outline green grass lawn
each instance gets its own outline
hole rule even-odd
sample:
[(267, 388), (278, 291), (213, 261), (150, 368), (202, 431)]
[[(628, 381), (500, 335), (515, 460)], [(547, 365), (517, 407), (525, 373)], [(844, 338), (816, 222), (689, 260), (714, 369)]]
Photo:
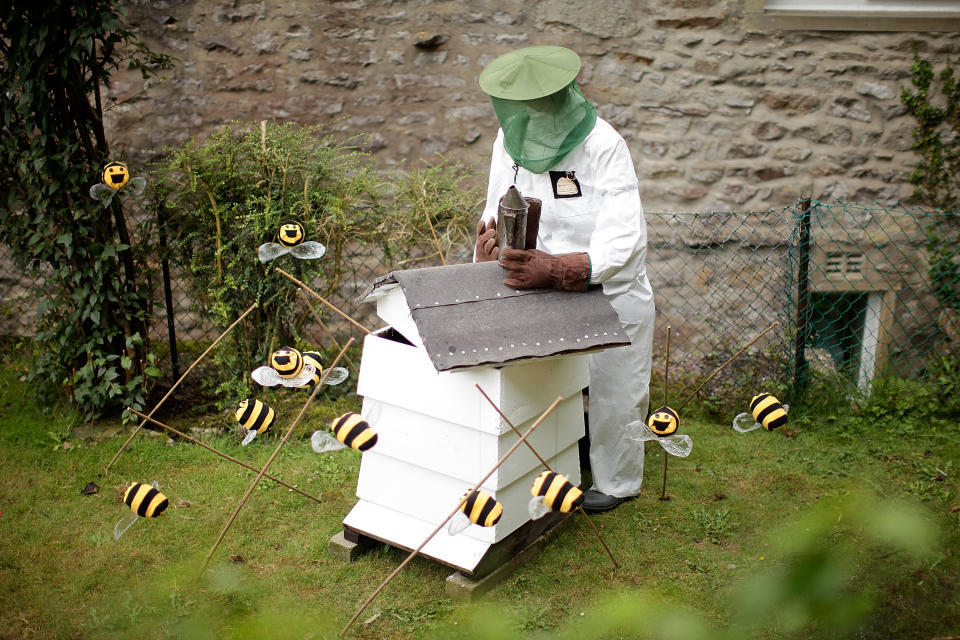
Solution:
[[(648, 442), (644, 491), (637, 499), (592, 518), (622, 566), (616, 571), (582, 516), (575, 516), (541, 551), (477, 603), (455, 604), (443, 595), (449, 569), (422, 558), (415, 559), (366, 610), (347, 635), (362, 638), (516, 638), (520, 637), (623, 638), (815, 637), (932, 638), (960, 635), (960, 495), (957, 424), (939, 423), (921, 436), (903, 437), (893, 424), (853, 430), (809, 416), (788, 432), (738, 434), (723, 420), (685, 415), (682, 430), (695, 440), (691, 456), (669, 460), (668, 500), (659, 500), (664, 455), (657, 444)], [(350, 449), (318, 456), (309, 448), (308, 434), (350, 405), (318, 405), (272, 465), (269, 472), (321, 499), (321, 505), (266, 479), (256, 488), (201, 577), (199, 568), (255, 474), (187, 442), (173, 442), (155, 432), (140, 432), (107, 475), (102, 472), (127, 435), (114, 423), (69, 431), (67, 418), (40, 412), (15, 367), (7, 364), (0, 375), (0, 638), (333, 638), (371, 592), (407, 555), (381, 546), (348, 565), (329, 557), (326, 546), (353, 504), (360, 457)], [(155, 520), (141, 519), (117, 541), (112, 538), (114, 524), (129, 511), (119, 498), (128, 483), (155, 481), (172, 504)], [(237, 433), (204, 436), (205, 443), (258, 467), (267, 460), (279, 440), (267, 436), (241, 448)], [(175, 427), (230, 425), (233, 419), (224, 414), (168, 422)], [(94, 495), (81, 494), (90, 481), (101, 487)]]

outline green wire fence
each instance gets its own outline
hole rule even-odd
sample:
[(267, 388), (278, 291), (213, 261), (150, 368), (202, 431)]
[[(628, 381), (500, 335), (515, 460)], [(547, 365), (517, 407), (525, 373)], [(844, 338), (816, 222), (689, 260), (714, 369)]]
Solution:
[[(853, 391), (869, 392), (871, 382), (881, 376), (921, 377), (934, 360), (960, 352), (960, 215), (889, 206), (800, 200), (792, 205), (763, 211), (691, 213), (648, 212), (647, 272), (654, 290), (657, 315), (655, 328), (653, 398), (661, 396), (666, 326), (671, 326), (671, 397), (696, 384), (775, 320), (780, 324), (701, 391), (701, 400), (721, 411), (744, 410), (753, 394), (768, 390), (794, 397), (815, 375), (826, 375)], [(8, 247), (0, 245), (0, 335), (30, 337), (35, 325), (38, 281), (15, 268)], [(358, 304), (354, 298), (375, 278), (399, 266), (392, 266), (358, 252), (351, 279), (330, 301), (371, 329), (382, 325), (372, 304)], [(174, 341), (211, 341), (221, 330), (197, 314), (174, 272), (169, 295)], [(168, 340), (168, 312), (163, 291), (157, 293), (153, 339), (162, 344)], [(353, 329), (327, 310), (318, 308), (330, 331), (342, 342)], [(309, 320), (303, 331), (320, 345), (329, 335)], [(467, 247), (459, 258), (469, 260)]]

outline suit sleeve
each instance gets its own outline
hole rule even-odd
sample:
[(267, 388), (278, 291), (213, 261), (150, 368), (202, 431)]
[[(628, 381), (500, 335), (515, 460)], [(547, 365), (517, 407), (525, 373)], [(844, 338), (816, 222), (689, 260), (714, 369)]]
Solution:
[(646, 228), (635, 169), (624, 139), (618, 136), (615, 144), (606, 146), (598, 152), (595, 165), (597, 173), (598, 214), (588, 251), (592, 263), (591, 283), (600, 283), (610, 280), (631, 280), (642, 274), (646, 248)]

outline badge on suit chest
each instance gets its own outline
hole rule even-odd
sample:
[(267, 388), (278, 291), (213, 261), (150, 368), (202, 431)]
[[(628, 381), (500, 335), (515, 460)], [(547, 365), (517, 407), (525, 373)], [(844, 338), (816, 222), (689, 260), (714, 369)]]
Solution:
[(580, 184), (575, 175), (575, 171), (570, 170), (552, 171), (549, 172), (554, 197), (557, 199), (582, 197), (582, 192)]

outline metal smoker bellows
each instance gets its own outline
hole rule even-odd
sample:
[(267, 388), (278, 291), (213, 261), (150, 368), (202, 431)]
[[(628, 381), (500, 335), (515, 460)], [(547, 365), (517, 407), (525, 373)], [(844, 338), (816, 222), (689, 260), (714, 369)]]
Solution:
[(527, 220), (529, 205), (515, 185), (511, 185), (504, 196), (500, 200), (498, 208), (497, 228), (498, 262), (503, 248), (526, 249), (526, 236)]

